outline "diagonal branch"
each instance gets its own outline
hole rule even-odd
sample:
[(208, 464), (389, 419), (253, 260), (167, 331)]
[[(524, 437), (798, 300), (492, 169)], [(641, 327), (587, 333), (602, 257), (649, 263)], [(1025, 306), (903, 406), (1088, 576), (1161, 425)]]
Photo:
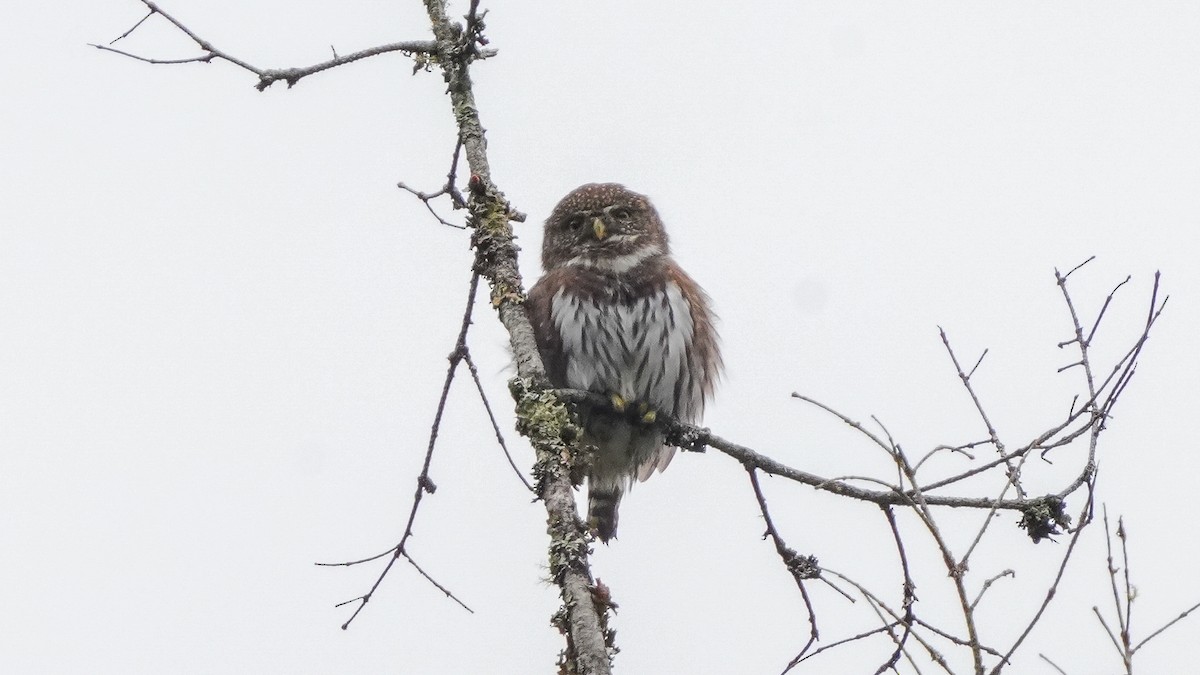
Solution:
[(454, 349), (448, 357), (449, 364), (432, 426), (422, 469), (417, 479), (417, 485), (406, 526), (399, 542), (386, 552), (364, 559), (340, 563), (316, 563), (320, 566), (352, 566), (378, 559), (391, 554), (391, 558), (371, 587), (363, 596), (337, 604), (340, 606), (354, 602), (359, 602), (353, 613), (342, 626), (343, 630), (347, 629), (373, 596), (400, 557), (404, 557), (416, 570), (436, 587), (469, 612), (474, 612), (446, 588), (430, 576), (411, 556), (406, 547), (411, 536), (419, 507), (425, 494), (433, 494), (437, 489), (429, 474), (432, 459), (451, 386), (459, 364), (469, 358), (466, 342), (467, 334), (471, 325), (475, 297), (478, 289), (479, 275), (473, 274), (469, 285), (468, 298)]
[(1153, 639), (1178, 622), (1184, 619), (1190, 614), (1200, 608), (1200, 603), (1197, 603), (1179, 614), (1179, 615), (1156, 630), (1137, 644), (1134, 648), (1135, 652), (1139, 650), (1148, 642)]
[(820, 577), (820, 569), (818, 561), (814, 555), (802, 556), (786, 544), (776, 528), (770, 515), (765, 496), (762, 491), (755, 468), (747, 466), (750, 482), (764, 520), (766, 529), (762, 538), (771, 537), (778, 554), (785, 567), (792, 576), (800, 592), (808, 614), (810, 627), (809, 639), (782, 672), (785, 674), (804, 659), (806, 653), (819, 638), (819, 634), (815, 611), (804, 581)]
[[(485, 392), (476, 366), (469, 352), (465, 352), (463, 356), (465, 362), (471, 375), (498, 442), (510, 466), (523, 485), (531, 492), (536, 492), (514, 460), (497, 422), (489, 400)], [(473, 275), (476, 280), (478, 275)]]
[[(1000, 439), (995, 428), (971, 383), (971, 378), (986, 354), (986, 348), (969, 374), (965, 373), (951, 345), (945, 330), (939, 326), (938, 331), (944, 346), (955, 368), (957, 374), (973, 403), (988, 433), (990, 441), (1002, 458), (1006, 455), (1005, 445)], [(1019, 470), (1006, 458), (1008, 480), (1016, 490), (1019, 497), (1025, 497), (1025, 492), (1020, 483)]]
[(1057, 572), (1040, 605), (1020, 635), (1001, 658), (1000, 662), (990, 671), (990, 675), (999, 675), (1005, 665), (1009, 664), (1012, 656), (1039, 622), (1050, 603), (1055, 597), (1079, 538), (1087, 523), (1087, 514), (1091, 511), (1094, 495), (1092, 490), (1093, 485), (1089, 483), (1088, 499), (1080, 511), (1079, 520), (1079, 525), (1072, 534), (1066, 550), (1061, 558)]

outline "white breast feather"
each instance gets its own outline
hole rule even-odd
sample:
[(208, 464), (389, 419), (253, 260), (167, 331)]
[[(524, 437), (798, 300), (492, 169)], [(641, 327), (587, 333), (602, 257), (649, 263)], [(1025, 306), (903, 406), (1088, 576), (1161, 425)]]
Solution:
[[(654, 409), (676, 416), (685, 422), (695, 422), (700, 410), (701, 400), (700, 382), (689, 366), (687, 355), (694, 333), (694, 325), (688, 304), (676, 284), (668, 282), (660, 292), (630, 304), (619, 304), (603, 300), (594, 303), (561, 289), (553, 296), (551, 307), (552, 320), (561, 336), (566, 365), (567, 386), (604, 394), (617, 393), (627, 400), (648, 402)], [(680, 391), (680, 407), (675, 406), (677, 385)]]

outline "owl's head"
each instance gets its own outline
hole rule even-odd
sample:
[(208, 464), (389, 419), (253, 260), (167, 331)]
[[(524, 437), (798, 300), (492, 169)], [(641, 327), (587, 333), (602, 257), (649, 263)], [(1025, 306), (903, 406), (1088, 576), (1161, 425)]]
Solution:
[(548, 270), (565, 265), (579, 265), (599, 267), (612, 266), (615, 270), (627, 269), (633, 264), (652, 256), (669, 254), (668, 238), (657, 212), (646, 197), (615, 183), (591, 183), (580, 186), (566, 195), (557, 205), (545, 224), (543, 247), (543, 267)]

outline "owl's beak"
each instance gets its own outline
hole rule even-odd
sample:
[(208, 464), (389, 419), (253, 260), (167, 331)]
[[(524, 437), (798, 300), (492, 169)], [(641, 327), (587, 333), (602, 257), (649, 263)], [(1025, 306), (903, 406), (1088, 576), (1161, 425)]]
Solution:
[(605, 226), (600, 217), (594, 217), (592, 223), (592, 227), (597, 240), (603, 240), (607, 234)]

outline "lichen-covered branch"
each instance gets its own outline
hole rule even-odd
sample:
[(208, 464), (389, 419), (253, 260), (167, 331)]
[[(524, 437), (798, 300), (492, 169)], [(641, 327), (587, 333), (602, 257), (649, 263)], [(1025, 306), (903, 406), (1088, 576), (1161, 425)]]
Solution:
[[(701, 451), (705, 448), (713, 448), (737, 460), (745, 466), (810, 486), (821, 491), (882, 506), (909, 506), (913, 503), (914, 491), (897, 488), (877, 490), (860, 487), (851, 483), (852, 478), (826, 478), (785, 464), (755, 450), (717, 435), (707, 428), (681, 423), (667, 415), (659, 413), (657, 422), (666, 429), (668, 442), (686, 450)], [(924, 503), (932, 506), (1019, 511), (1033, 516), (1057, 514), (1061, 509), (1062, 499), (1056, 495), (1017, 499), (1004, 499), (924, 494)], [(555, 391), (561, 399), (576, 404), (603, 407), (610, 404), (603, 396), (580, 390), (559, 389)]]
[(589, 535), (577, 515), (570, 468), (573, 427), (567, 406), (547, 389), (546, 375), (523, 304), (524, 294), (510, 222), (523, 219), (510, 205), (492, 181), (484, 134), (468, 71), (482, 38), (483, 16), (477, 12), (477, 2), (472, 2), (465, 26), (448, 19), (445, 0), (424, 0), (438, 46), (433, 57), (443, 71), (465, 158), (471, 171), (468, 194), (469, 225), (473, 230), (472, 243), (476, 251), (475, 270), (489, 282), (492, 303), (509, 334), (518, 374), (511, 386), (517, 405), (519, 431), (528, 437), (537, 455), (535, 474), (539, 495), (546, 509), (551, 576), (560, 590), (563, 606), (559, 613), (568, 644), (563, 669), (585, 675), (608, 674), (611, 669), (611, 634), (606, 625), (607, 606), (600, 608), (593, 595), (595, 586), (589, 565)]
[[(519, 430), (529, 438), (537, 455), (537, 492), (547, 510), (551, 573), (563, 599), (563, 607), (553, 620), (568, 636), (562, 669), (587, 675), (609, 674), (614, 647), (606, 616), (613, 605), (607, 589), (593, 581), (588, 561), (590, 536), (576, 512), (571, 474), (573, 430), (570, 410), (550, 391), (524, 305), (524, 294), (511, 223), (523, 221), (525, 216), (511, 207), (491, 178), (484, 134), (469, 75), (471, 63), (497, 54), (484, 36), (484, 12), (479, 11), (479, 0), (471, 0), (464, 24), (448, 18), (445, 0), (423, 0), (435, 39), (392, 43), (340, 56), (305, 68), (262, 69), (215, 46), (150, 0), (141, 0), (149, 11), (143, 18), (109, 44), (92, 46), (152, 64), (209, 63), (220, 59), (257, 75), (259, 91), (282, 79), (292, 86), (303, 77), (372, 56), (397, 51), (416, 58), (416, 68), (441, 69), (459, 133), (447, 186), (431, 196), (406, 187), (429, 205), (429, 199), (443, 193), (451, 195), (455, 209), (466, 205), (476, 257), (473, 272), (489, 282), (491, 303), (509, 334), (518, 374), (511, 389), (517, 402)], [(157, 15), (168, 22), (194, 42), (202, 52), (195, 57), (157, 60), (112, 47)], [(455, 184), (460, 149), (471, 171), (465, 204)], [(414, 506), (413, 515), (423, 490), (432, 491), (426, 473), (422, 473)], [(377, 557), (405, 555), (404, 542)], [(360, 610), (370, 598), (370, 593), (357, 599)], [(460, 345), (455, 354), (466, 354), (465, 345)], [(386, 568), (375, 586), (387, 575)]]

